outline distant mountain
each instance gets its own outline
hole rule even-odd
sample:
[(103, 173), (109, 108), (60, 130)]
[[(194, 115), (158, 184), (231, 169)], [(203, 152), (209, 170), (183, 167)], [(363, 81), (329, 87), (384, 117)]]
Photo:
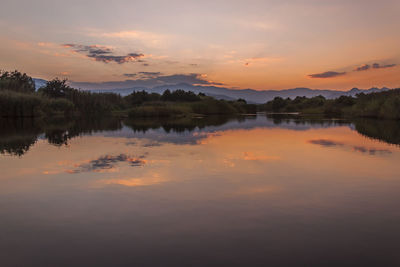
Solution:
[(267, 90), (259, 91), (251, 89), (240, 89), (240, 90), (211, 86), (196, 86), (184, 83), (179, 84), (158, 86), (153, 88), (137, 87), (123, 89), (105, 90), (90, 90), (96, 92), (114, 92), (122, 95), (123, 96), (127, 95), (134, 91), (140, 91), (144, 90), (148, 92), (153, 92), (162, 94), (164, 91), (168, 89), (172, 91), (180, 89), (187, 91), (191, 91), (197, 94), (201, 92), (218, 99), (235, 100), (240, 98), (244, 99), (250, 103), (264, 103), (271, 100), (277, 96), (285, 98), (294, 98), (298, 96), (314, 97), (315, 96), (321, 95), (329, 99), (337, 98), (343, 95), (350, 96), (354, 96), (360, 93), (368, 93), (384, 91), (390, 89), (385, 87), (381, 89), (377, 88), (363, 89), (354, 88), (348, 91), (325, 90), (304, 88), (297, 88), (282, 90)]
[(33, 80), (35, 84), (35, 89), (37, 90), (41, 87), (45, 86), (47, 82), (47, 81), (43, 79), (33, 78)]
[[(230, 100), (236, 100), (240, 98), (244, 99), (250, 103), (264, 103), (273, 99), (278, 96), (284, 98), (294, 98), (298, 96), (314, 97), (315, 96), (321, 95), (328, 99), (331, 99), (339, 97), (343, 95), (348, 96), (354, 96), (360, 93), (369, 93), (389, 90), (389, 88), (384, 87), (380, 89), (378, 88), (362, 89), (354, 88), (348, 91), (326, 90), (319, 89), (299, 88), (280, 90), (265, 90), (243, 89), (234, 89), (212, 86), (197, 86), (185, 83), (180, 83), (176, 84), (157, 86), (152, 88), (144, 87), (137, 87), (117, 89), (85, 89), (94, 92), (111, 92), (125, 96), (130, 94), (134, 91), (146, 91), (150, 93), (157, 93), (161, 94), (168, 89), (172, 91), (180, 89), (187, 91), (191, 91), (197, 94), (202, 93), (217, 99)], [(33, 78), (37, 89), (46, 84), (46, 80)]]

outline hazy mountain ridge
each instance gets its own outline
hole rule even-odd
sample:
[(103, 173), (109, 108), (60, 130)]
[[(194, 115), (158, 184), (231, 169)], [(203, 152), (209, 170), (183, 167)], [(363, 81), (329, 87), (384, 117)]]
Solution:
[[(172, 91), (180, 89), (187, 91), (191, 91), (197, 94), (200, 93), (204, 93), (217, 99), (231, 100), (235, 100), (240, 98), (244, 99), (250, 103), (264, 103), (271, 100), (276, 97), (293, 98), (300, 96), (312, 97), (320, 95), (324, 96), (326, 98), (330, 99), (339, 97), (343, 95), (348, 96), (354, 96), (360, 93), (369, 93), (389, 90), (389, 88), (384, 87), (380, 89), (379, 88), (361, 89), (356, 88), (346, 91), (327, 90), (304, 88), (300, 87), (298, 88), (279, 90), (260, 90), (260, 91), (252, 89), (231, 89), (222, 87), (210, 86), (198, 86), (185, 83), (180, 83), (176, 84), (157, 86), (152, 88), (144, 87), (137, 87), (118, 89), (84, 89), (94, 92), (112, 92), (124, 96), (128, 95), (134, 91), (144, 91), (157, 93), (161, 94), (168, 89)], [(37, 89), (45, 84), (46, 81), (41, 79), (34, 79)]]
[(37, 90), (41, 87), (45, 86), (47, 82), (46, 80), (37, 78), (32, 78), (35, 84), (35, 86), (36, 90)]
[(192, 91), (199, 94), (201, 92), (218, 99), (233, 100), (241, 98), (252, 103), (264, 103), (271, 100), (277, 96), (285, 98), (294, 98), (298, 96), (302, 96), (311, 97), (321, 95), (329, 99), (336, 98), (343, 95), (350, 96), (354, 96), (360, 93), (369, 93), (389, 90), (389, 88), (384, 87), (380, 89), (378, 88), (362, 89), (354, 88), (348, 91), (325, 90), (304, 88), (297, 88), (281, 90), (267, 90), (259, 91), (251, 89), (242, 89), (238, 90), (212, 86), (195, 86), (188, 84), (177, 84), (173, 85), (165, 85), (152, 88), (138, 87), (122, 89), (108, 90), (90, 90), (97, 92), (114, 92), (123, 95), (127, 95), (134, 91), (139, 91), (143, 90), (162, 94), (167, 89), (174, 91), (180, 89), (187, 91)]

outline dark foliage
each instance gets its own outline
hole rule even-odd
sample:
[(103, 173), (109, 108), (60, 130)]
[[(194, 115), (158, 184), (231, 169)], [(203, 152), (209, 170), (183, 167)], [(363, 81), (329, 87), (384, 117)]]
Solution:
[(201, 99), (201, 97), (192, 92), (191, 91), (187, 92), (183, 90), (178, 90), (171, 92), (169, 91), (171, 90), (166, 90), (161, 97), (162, 102), (163, 101), (182, 102), (189, 102), (200, 101)]
[(328, 100), (321, 96), (309, 98), (303, 97), (297, 97), (293, 100), (289, 98), (285, 99), (278, 97), (261, 106), (261, 110), (272, 112), (299, 112), (307, 114), (324, 114), (330, 116), (362, 117), (377, 118), (400, 119), (400, 89), (394, 89), (392, 90), (367, 94), (362, 93), (357, 95), (356, 97), (346, 96), (342, 96), (332, 100)]
[(31, 93), (35, 92), (35, 84), (32, 78), (27, 75), (24, 72), (23, 74), (17, 71), (9, 72), (5, 71), (1, 71), (0, 74), (0, 91), (6, 90), (8, 91), (12, 91), (22, 93)]

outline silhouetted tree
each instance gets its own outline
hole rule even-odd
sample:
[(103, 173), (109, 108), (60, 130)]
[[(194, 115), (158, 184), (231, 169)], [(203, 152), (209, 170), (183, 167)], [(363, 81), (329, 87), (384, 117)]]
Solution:
[(0, 90), (8, 90), (23, 93), (31, 93), (35, 92), (35, 84), (32, 78), (24, 73), (19, 72), (16, 70), (12, 72), (4, 71), (0, 71)]
[(45, 86), (39, 89), (39, 92), (44, 95), (51, 98), (65, 98), (69, 92), (73, 90), (73, 89), (66, 84), (67, 80), (65, 79), (61, 80), (57, 78), (47, 82)]

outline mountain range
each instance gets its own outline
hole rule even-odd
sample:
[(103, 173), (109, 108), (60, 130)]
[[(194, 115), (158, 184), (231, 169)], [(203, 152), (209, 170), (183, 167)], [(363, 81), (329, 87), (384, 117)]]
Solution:
[[(128, 95), (134, 91), (146, 91), (150, 93), (157, 93), (161, 94), (168, 89), (172, 91), (180, 89), (187, 91), (191, 91), (197, 94), (200, 92), (218, 99), (231, 100), (236, 100), (240, 98), (244, 99), (250, 103), (264, 103), (273, 99), (278, 96), (284, 98), (294, 98), (298, 96), (314, 97), (315, 96), (321, 95), (328, 99), (331, 99), (339, 97), (343, 95), (348, 96), (354, 96), (360, 93), (366, 93), (379, 92), (389, 90), (389, 88), (384, 87), (380, 89), (379, 88), (361, 89), (356, 88), (346, 91), (342, 91), (321, 89), (299, 88), (280, 90), (265, 90), (243, 89), (234, 89), (212, 86), (199, 86), (185, 83), (156, 86), (151, 88), (145, 87), (137, 87), (118, 89), (84, 89), (94, 92), (112, 92), (124, 96)], [(34, 79), (37, 88), (38, 88), (44, 85), (46, 81), (41, 79)]]

